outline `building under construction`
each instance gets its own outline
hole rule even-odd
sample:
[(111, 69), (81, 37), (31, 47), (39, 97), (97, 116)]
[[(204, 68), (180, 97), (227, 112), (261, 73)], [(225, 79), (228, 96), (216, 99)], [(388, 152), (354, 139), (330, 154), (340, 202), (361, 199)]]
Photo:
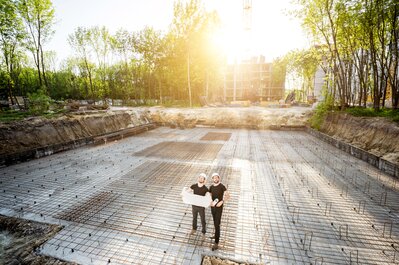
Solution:
[(284, 98), (285, 82), (285, 71), (278, 70), (273, 65), (273, 63), (266, 63), (263, 55), (258, 57), (254, 57), (249, 60), (246, 60), (239, 63), (228, 65), (225, 75), (225, 96), (226, 100), (231, 101), (243, 100), (260, 101), (280, 100)]

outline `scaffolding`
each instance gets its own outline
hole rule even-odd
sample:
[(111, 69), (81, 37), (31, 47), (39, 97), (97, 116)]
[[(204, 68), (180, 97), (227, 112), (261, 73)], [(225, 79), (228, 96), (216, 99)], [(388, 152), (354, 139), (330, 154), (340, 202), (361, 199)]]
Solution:
[(226, 100), (230, 100), (234, 101), (239, 100), (243, 100), (260, 101), (265, 100), (269, 101), (274, 100), (279, 100), (284, 98), (285, 88), (284, 84), (285, 82), (285, 78), (279, 81), (277, 79), (273, 70), (273, 64), (264, 62), (264, 57), (260, 56), (259, 58), (255, 57), (249, 60), (229, 65), (227, 67), (225, 75), (225, 86)]

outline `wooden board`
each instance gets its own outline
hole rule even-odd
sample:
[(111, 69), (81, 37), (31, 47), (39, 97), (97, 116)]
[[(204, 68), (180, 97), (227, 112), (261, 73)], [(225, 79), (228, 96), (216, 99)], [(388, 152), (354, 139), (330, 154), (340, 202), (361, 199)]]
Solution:
[(190, 188), (186, 187), (184, 187), (181, 194), (182, 195), (182, 199), (185, 204), (187, 204), (204, 207), (209, 207), (211, 204), (212, 200), (211, 195), (209, 192), (204, 196), (193, 194)]

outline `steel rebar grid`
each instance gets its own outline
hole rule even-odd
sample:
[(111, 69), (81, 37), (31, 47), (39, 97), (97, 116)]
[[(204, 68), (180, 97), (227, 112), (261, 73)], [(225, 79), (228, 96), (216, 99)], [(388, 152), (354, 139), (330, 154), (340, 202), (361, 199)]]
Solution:
[[(217, 253), (223, 257), (252, 262), (310, 264), (344, 264), (351, 263), (378, 264), (397, 263), (398, 221), (398, 186), (395, 180), (362, 162), (303, 132), (290, 132), (231, 130), (200, 128), (189, 130), (174, 130), (167, 128), (159, 128), (153, 131), (117, 142), (95, 147), (87, 147), (0, 169), (1, 195), (0, 212), (43, 221), (64, 223), (66, 227), (42, 247), (41, 252), (64, 259), (89, 264), (109, 262), (119, 264), (184, 264), (199, 263), (202, 254), (210, 254), (210, 240), (201, 237), (200, 233), (193, 236), (187, 235), (191, 228), (191, 207), (181, 203), (180, 196), (181, 188), (194, 183), (199, 172), (211, 173), (218, 170), (232, 195), (223, 212), (221, 246)], [(207, 210), (208, 235), (212, 232), (212, 217)], [(200, 147), (191, 151), (185, 146)], [(170, 150), (164, 151), (160, 146), (167, 146)], [(161, 134), (167, 141), (160, 139)]]

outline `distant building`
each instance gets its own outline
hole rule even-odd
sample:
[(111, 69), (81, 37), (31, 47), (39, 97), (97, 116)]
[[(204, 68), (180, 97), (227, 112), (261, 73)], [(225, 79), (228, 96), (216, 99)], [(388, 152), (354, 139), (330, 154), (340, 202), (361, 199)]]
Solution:
[(262, 56), (258, 57), (253, 57), (251, 60), (243, 61), (239, 63), (228, 65), (225, 75), (225, 82), (224, 86), (225, 92), (225, 100), (230, 101), (249, 100), (254, 101), (277, 100), (284, 99), (285, 85), (285, 73), (277, 73), (277, 71), (273, 71), (273, 63), (265, 63), (265, 57)]
[(326, 75), (323, 69), (319, 66), (316, 71), (315, 73), (314, 80), (314, 96), (317, 101), (322, 101), (323, 99), (323, 88), (325, 85), (325, 77)]

